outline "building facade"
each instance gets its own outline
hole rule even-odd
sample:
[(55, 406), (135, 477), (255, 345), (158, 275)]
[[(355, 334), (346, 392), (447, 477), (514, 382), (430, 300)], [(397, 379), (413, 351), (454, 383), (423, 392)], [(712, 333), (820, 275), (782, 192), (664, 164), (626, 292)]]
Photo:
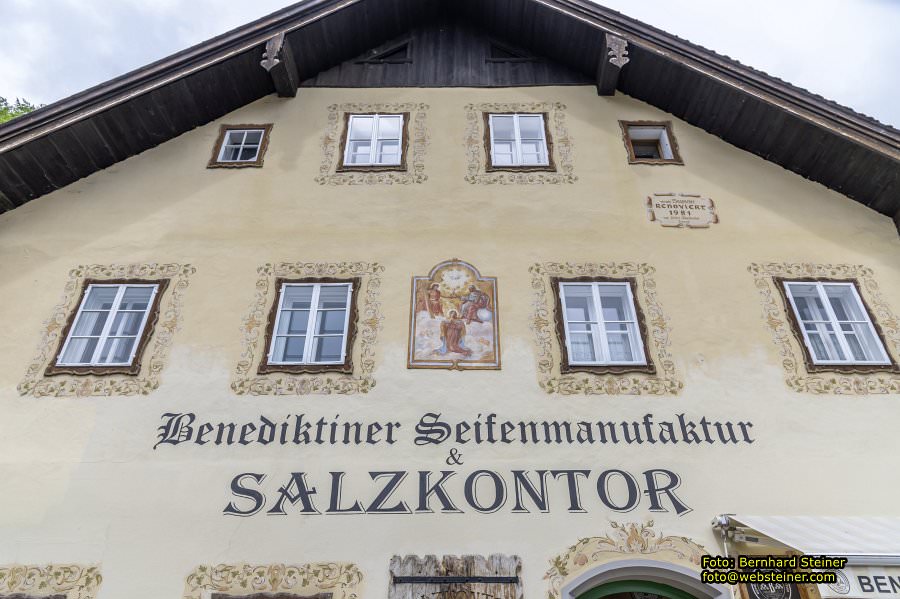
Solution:
[[(655, 76), (651, 62), (673, 38), (602, 9), (574, 3), (497, 2), (480, 22), (474, 7), (427, 9), (367, 1), (305, 3), (2, 128), (3, 183), (0, 372), (0, 597), (135, 598), (314, 597), (599, 597), (624, 594), (711, 598), (758, 591), (700, 581), (701, 556), (809, 551), (790, 543), (790, 522), (806, 522), (802, 540), (832, 526), (832, 544), (816, 545), (874, 571), (845, 569), (848, 586), (782, 585), (759, 598), (898, 596), (896, 470), (900, 413), (900, 242), (895, 224), (898, 132), (824, 101), (818, 113), (739, 79), (766, 76), (731, 63), (728, 85), (752, 98), (678, 91), (699, 77), (714, 81), (709, 56), (680, 54), (669, 75)], [(547, 23), (532, 12), (553, 9), (561, 21), (529, 42), (496, 21)], [(583, 27), (600, 41), (592, 59), (560, 45), (578, 43)], [(355, 9), (392, 22), (379, 36)], [(698, 125), (716, 111), (732, 112), (729, 125)], [(651, 79), (665, 99), (638, 93)], [(301, 45), (319, 46), (314, 69)], [(166, 122), (169, 134), (153, 134), (153, 118)]]

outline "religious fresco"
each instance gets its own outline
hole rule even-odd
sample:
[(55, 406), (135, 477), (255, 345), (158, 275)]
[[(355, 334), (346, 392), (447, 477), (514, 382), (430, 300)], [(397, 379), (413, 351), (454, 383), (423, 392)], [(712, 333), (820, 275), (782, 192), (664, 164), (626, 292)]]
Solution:
[(437, 264), (426, 277), (413, 276), (412, 288), (408, 368), (500, 369), (500, 359), (496, 277), (482, 277), (475, 267), (463, 261), (454, 259)]

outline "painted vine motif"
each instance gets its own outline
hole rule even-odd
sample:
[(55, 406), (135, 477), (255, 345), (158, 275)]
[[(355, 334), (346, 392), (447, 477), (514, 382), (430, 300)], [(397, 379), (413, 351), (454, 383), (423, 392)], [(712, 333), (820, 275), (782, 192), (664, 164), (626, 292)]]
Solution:
[[(582, 264), (548, 262), (531, 265), (534, 313), (531, 324), (538, 350), (538, 374), (540, 387), (548, 393), (595, 395), (677, 395), (684, 385), (679, 379), (674, 359), (669, 351), (670, 341), (667, 319), (658, 300), (653, 267), (645, 263), (590, 263)], [(648, 335), (646, 351), (657, 368), (655, 374), (641, 373), (602, 374), (577, 372), (561, 374), (560, 369), (561, 352), (555, 337), (554, 300), (550, 277), (589, 277), (634, 278), (637, 282), (636, 300), (644, 312)]]
[[(328, 110), (328, 121), (325, 134), (321, 141), (323, 156), (318, 175), (314, 180), (321, 185), (357, 185), (400, 184), (405, 185), (425, 182), (427, 178), (424, 159), (429, 140), (426, 124), (426, 116), (429, 105), (422, 103), (347, 103), (329, 105)], [(346, 114), (359, 114), (361, 113), (410, 113), (408, 156), (406, 162), (408, 168), (404, 171), (346, 172), (337, 172), (344, 152), (341, 142)]]
[(183, 599), (204, 599), (208, 591), (238, 596), (253, 592), (274, 592), (289, 591), (299, 596), (312, 595), (323, 592), (331, 593), (333, 599), (358, 599), (363, 578), (362, 574), (354, 564), (328, 562), (298, 565), (272, 564), (263, 565), (237, 564), (201, 565), (187, 577)]
[[(562, 184), (573, 183), (578, 180), (574, 173), (574, 152), (565, 119), (565, 105), (561, 103), (535, 102), (531, 103), (483, 103), (466, 105), (466, 129), (464, 142), (466, 154), (467, 168), (466, 181), (473, 184), (499, 184), (503, 185), (516, 184), (532, 185), (537, 184)], [(552, 140), (552, 161), (556, 166), (556, 172), (513, 172), (495, 171), (487, 172), (486, 168), (487, 160), (485, 144), (484, 113), (545, 113), (549, 115), (548, 125)]]
[[(49, 319), (45, 321), (37, 353), (18, 388), (20, 394), (38, 397), (144, 395), (158, 388), (161, 374), (170, 353), (173, 338), (180, 325), (183, 300), (190, 278), (197, 270), (189, 264), (147, 264), (80, 265), (70, 271), (62, 299)], [(53, 359), (69, 315), (76, 310), (85, 279), (100, 280), (131, 279), (170, 279), (170, 283), (161, 300), (158, 320), (154, 328), (138, 375), (117, 374), (95, 375), (63, 375), (45, 376), (45, 370)]]
[(699, 571), (701, 558), (708, 553), (705, 548), (687, 537), (667, 535), (654, 529), (654, 520), (649, 520), (644, 523), (622, 523), (610, 522), (611, 531), (602, 536), (583, 538), (567, 549), (567, 551), (551, 560), (551, 568), (546, 572), (544, 579), (549, 581), (548, 599), (561, 599), (561, 589), (581, 572), (595, 565), (641, 556), (652, 555), (655, 560), (681, 565)]
[[(236, 394), (263, 395), (354, 394), (367, 392), (376, 385), (372, 375), (375, 365), (375, 349), (377, 334), (382, 324), (379, 297), (383, 267), (376, 263), (354, 262), (334, 263), (289, 263), (267, 264), (258, 268), (255, 297), (248, 314), (242, 321), (242, 347), (240, 357), (231, 382), (231, 388)], [(266, 353), (265, 332), (269, 311), (277, 292), (275, 282), (277, 278), (299, 279), (307, 277), (363, 277), (363, 293), (359, 295), (357, 340), (359, 354), (353, 357), (354, 373), (291, 374), (278, 372), (258, 374), (256, 369)], [(347, 348), (355, 352), (357, 348)]]
[(102, 580), (99, 568), (95, 566), (84, 566), (68, 564), (54, 564), (44, 566), (26, 565), (0, 566), (0, 596), (11, 594), (22, 594), (40, 596), (63, 596), (67, 599), (94, 599)]
[(796, 337), (788, 319), (787, 309), (776, 287), (775, 278), (810, 278), (855, 279), (860, 283), (860, 292), (871, 310), (884, 335), (887, 350), (895, 356), (900, 355), (900, 321), (882, 297), (872, 269), (861, 265), (797, 263), (753, 263), (747, 268), (753, 276), (755, 285), (760, 295), (763, 311), (763, 318), (773, 337), (785, 375), (786, 384), (795, 391), (819, 394), (879, 394), (900, 393), (900, 375), (888, 372), (880, 373), (808, 372), (804, 364), (802, 341)]

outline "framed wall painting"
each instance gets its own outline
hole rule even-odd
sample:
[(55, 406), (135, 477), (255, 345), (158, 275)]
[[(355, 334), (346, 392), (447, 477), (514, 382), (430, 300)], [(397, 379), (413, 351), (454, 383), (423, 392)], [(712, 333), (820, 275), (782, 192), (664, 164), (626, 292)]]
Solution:
[(461, 260), (453, 259), (438, 263), (427, 276), (412, 277), (408, 368), (479, 369), (500, 369), (500, 357), (498, 306), (496, 277), (483, 277), (475, 266)]

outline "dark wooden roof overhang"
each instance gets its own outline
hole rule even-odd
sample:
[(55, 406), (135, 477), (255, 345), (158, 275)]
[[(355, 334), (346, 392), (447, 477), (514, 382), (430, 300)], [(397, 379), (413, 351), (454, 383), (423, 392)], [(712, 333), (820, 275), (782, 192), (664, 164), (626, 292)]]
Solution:
[[(616, 90), (660, 108), (735, 145), (822, 184), (893, 218), (900, 228), (900, 131), (887, 125), (660, 30), (584, 0), (306, 0), (247, 25), (0, 126), (0, 211), (8, 210), (161, 143), (271, 93), (291, 97), (302, 82), (449, 12), (480, 27), (491, 37), (547, 57), (596, 81), (599, 94), (610, 94)], [(373, 68), (404, 68), (393, 63)]]

